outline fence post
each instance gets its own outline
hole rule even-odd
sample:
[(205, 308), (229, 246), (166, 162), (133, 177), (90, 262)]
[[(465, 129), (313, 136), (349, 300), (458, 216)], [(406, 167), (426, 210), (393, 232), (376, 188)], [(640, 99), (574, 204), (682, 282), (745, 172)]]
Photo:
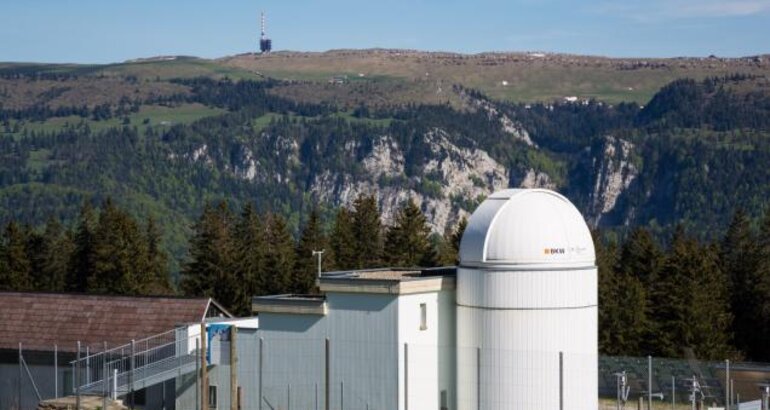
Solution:
[(18, 347), (18, 364), (19, 368), (18, 377), (18, 408), (21, 409), (23, 408), (22, 401), (22, 384), (23, 376), (22, 353), (22, 344), (23, 343), (19, 342)]
[(118, 369), (114, 367), (113, 372), (113, 380), (112, 393), (112, 397), (113, 401), (117, 400), (117, 396), (118, 382), (117, 384), (118, 376)]
[(195, 342), (196, 346), (195, 351), (195, 363), (196, 367), (195, 378), (195, 409), (200, 410), (200, 395), (201, 387), (200, 378), (201, 374), (200, 369), (200, 354), (199, 356), (200, 348), (200, 340), (196, 338)]
[(103, 391), (103, 409), (107, 410), (108, 383), (109, 379), (108, 375), (107, 362), (107, 342), (103, 340), (103, 351), (102, 358), (103, 364), (102, 368), (103, 372), (102, 375), (103, 381), (102, 385)]
[(672, 410), (675, 410), (676, 402), (676, 389), (675, 385), (676, 381), (675, 376), (672, 375)]
[(408, 410), (409, 406), (409, 401), (408, 397), (409, 393), (409, 382), (408, 378), (409, 374), (408, 367), (409, 360), (408, 359), (408, 343), (404, 343), (404, 410)]
[(652, 359), (651, 355), (648, 355), (648, 393), (647, 408), (648, 410), (652, 410), (652, 376)]
[(136, 352), (135, 345), (135, 340), (131, 339), (131, 349), (129, 361), (129, 367), (130, 369), (128, 374), (129, 378), (129, 390), (130, 394), (129, 407), (132, 410), (134, 409), (134, 388), (133, 390), (134, 384), (135, 353)]
[(477, 410), (481, 410), (481, 349), (479, 346), (477, 349), (477, 362), (476, 360), (477, 368), (477, 381), (476, 385), (477, 395)]
[(326, 337), (325, 342), (325, 410), (330, 410), (330, 349), (330, 339)]
[(58, 347), (55, 343), (54, 348), (54, 398), (58, 398)]
[(208, 405), (208, 385), (207, 362), (207, 340), (206, 325), (203, 321), (200, 326), (201, 326), (201, 393), (201, 409), (206, 410)]
[(340, 383), (341, 384), (340, 393), (341, 394), (340, 399), (340, 409), (343, 410), (344, 410), (344, 382), (342, 379)]
[(76, 410), (81, 410), (80, 401), (80, 374), (79, 370), (81, 355), (81, 344), (79, 340), (77, 343), (77, 349), (76, 360), (74, 364), (73, 371), (73, 378), (75, 381), (76, 405)]
[(260, 337), (259, 342), (259, 362), (258, 375), (259, 379), (258, 392), (259, 396), (258, 400), (259, 404), (259, 410), (262, 410), (263, 394), (263, 349), (264, 341), (262, 337)]
[(730, 404), (729, 400), (730, 396), (730, 360), (728, 359), (724, 361), (726, 365), (725, 380), (725, 406), (726, 410), (730, 410)]
[(291, 410), (291, 386), (289, 383), (287, 386), (287, 410)]
[(233, 410), (238, 410), (238, 406), (237, 399), (238, 401), (237, 386), (237, 366), (238, 362), (236, 344), (237, 332), (237, 328), (235, 325), (231, 325), (230, 330), (230, 391), (231, 402), (230, 409)]
[(563, 392), (564, 388), (563, 383), (563, 353), (561, 350), (559, 353), (559, 408), (560, 410), (564, 410), (564, 401)]

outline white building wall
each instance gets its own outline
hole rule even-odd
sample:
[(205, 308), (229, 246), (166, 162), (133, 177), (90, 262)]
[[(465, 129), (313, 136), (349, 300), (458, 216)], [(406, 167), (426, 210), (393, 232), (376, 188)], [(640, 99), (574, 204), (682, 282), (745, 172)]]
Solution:
[[(417, 294), (401, 295), (398, 299), (398, 331), (400, 348), (398, 353), (399, 373), (399, 386), (403, 386), (399, 391), (399, 409), (409, 408), (414, 409), (439, 409), (441, 405), (441, 391), (446, 395), (446, 405), (451, 408), (452, 399), (454, 395), (454, 342), (455, 336), (454, 291), (443, 291)], [(426, 326), (422, 329), (420, 304), (426, 304)], [(408, 348), (408, 364), (405, 363), (405, 344)], [(408, 398), (404, 397), (407, 392)]]
[(457, 301), (458, 329), (457, 333), (458, 409), (486, 410), (521, 409), (534, 410), (559, 408), (559, 351), (564, 353), (563, 389), (565, 409), (596, 410), (598, 401), (596, 269), (549, 271), (496, 271), (492, 272), (461, 268), (458, 271), (458, 294)]

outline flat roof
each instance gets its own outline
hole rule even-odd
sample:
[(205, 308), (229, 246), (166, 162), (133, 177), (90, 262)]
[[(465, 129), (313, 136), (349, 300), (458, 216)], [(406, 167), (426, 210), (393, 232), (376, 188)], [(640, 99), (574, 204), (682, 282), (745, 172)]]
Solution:
[(455, 285), (456, 267), (424, 268), (394, 268), (390, 267), (384, 268), (331, 272), (323, 273), (317, 282), (321, 292), (359, 293), (390, 294), (404, 294), (434, 292), (449, 289), (454, 289)]
[(315, 315), (325, 315), (327, 312), (326, 300), (324, 295), (307, 295), (285, 294), (280, 295), (258, 296), (252, 298), (252, 312), (257, 313), (261, 312), (278, 313), (306, 314)]

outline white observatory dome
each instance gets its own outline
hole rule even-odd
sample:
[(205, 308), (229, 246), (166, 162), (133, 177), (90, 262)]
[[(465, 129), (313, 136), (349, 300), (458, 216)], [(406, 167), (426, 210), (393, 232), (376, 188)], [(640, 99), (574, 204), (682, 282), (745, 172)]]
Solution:
[(545, 265), (581, 264), (586, 267), (595, 263), (595, 255), (592, 237), (581, 214), (569, 200), (555, 192), (543, 189), (511, 189), (498, 192), (492, 195), (478, 207), (471, 217), (463, 237), (460, 249), (460, 258), (462, 266), (497, 265), (516, 265), (520, 268), (527, 265), (536, 265), (541, 268)]
[(597, 274), (592, 236), (580, 212), (563, 195), (544, 189), (512, 189), (496, 193), (484, 201), (471, 216), (460, 246), (460, 262), (457, 272), (457, 348), (458, 408), (466, 410), (538, 410), (560, 408), (560, 403), (573, 410), (595, 410), (598, 406), (598, 335)]

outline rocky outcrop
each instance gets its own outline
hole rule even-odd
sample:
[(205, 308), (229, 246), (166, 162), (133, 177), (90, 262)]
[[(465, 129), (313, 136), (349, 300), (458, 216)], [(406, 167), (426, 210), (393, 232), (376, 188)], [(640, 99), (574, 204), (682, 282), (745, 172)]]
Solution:
[(461, 90), (459, 94), (466, 105), (475, 110), (483, 110), (487, 115), (490, 120), (497, 120), (505, 132), (511, 135), (515, 139), (535, 148), (538, 146), (532, 140), (528, 132), (519, 123), (514, 121), (507, 115), (499, 110), (494, 104), (487, 100), (482, 98), (476, 98)]
[(594, 226), (599, 226), (603, 218), (615, 209), (618, 199), (637, 177), (639, 173), (637, 166), (630, 160), (634, 146), (631, 142), (611, 136), (606, 136), (601, 152), (593, 161), (595, 172), (594, 185), (589, 197), (588, 221)]
[[(459, 219), (470, 214), (469, 204), (479, 200), (493, 192), (507, 187), (507, 170), (481, 149), (459, 147), (451, 142), (448, 135), (442, 129), (435, 129), (426, 133), (424, 137), (432, 152), (431, 158), (424, 163), (418, 177), (407, 178), (404, 172), (404, 154), (392, 138), (383, 136), (376, 140), (371, 152), (361, 161), (367, 174), (364, 178), (355, 178), (349, 174), (336, 174), (327, 170), (315, 176), (310, 191), (319, 201), (349, 208), (360, 194), (376, 194), (384, 223), (391, 224), (397, 211), (404, 201), (411, 199), (419, 205), (425, 214), (434, 232), (442, 233)], [(438, 188), (429, 195), (411, 188), (425, 183), (424, 178)], [(380, 185), (380, 176), (386, 176), (402, 182)]]

